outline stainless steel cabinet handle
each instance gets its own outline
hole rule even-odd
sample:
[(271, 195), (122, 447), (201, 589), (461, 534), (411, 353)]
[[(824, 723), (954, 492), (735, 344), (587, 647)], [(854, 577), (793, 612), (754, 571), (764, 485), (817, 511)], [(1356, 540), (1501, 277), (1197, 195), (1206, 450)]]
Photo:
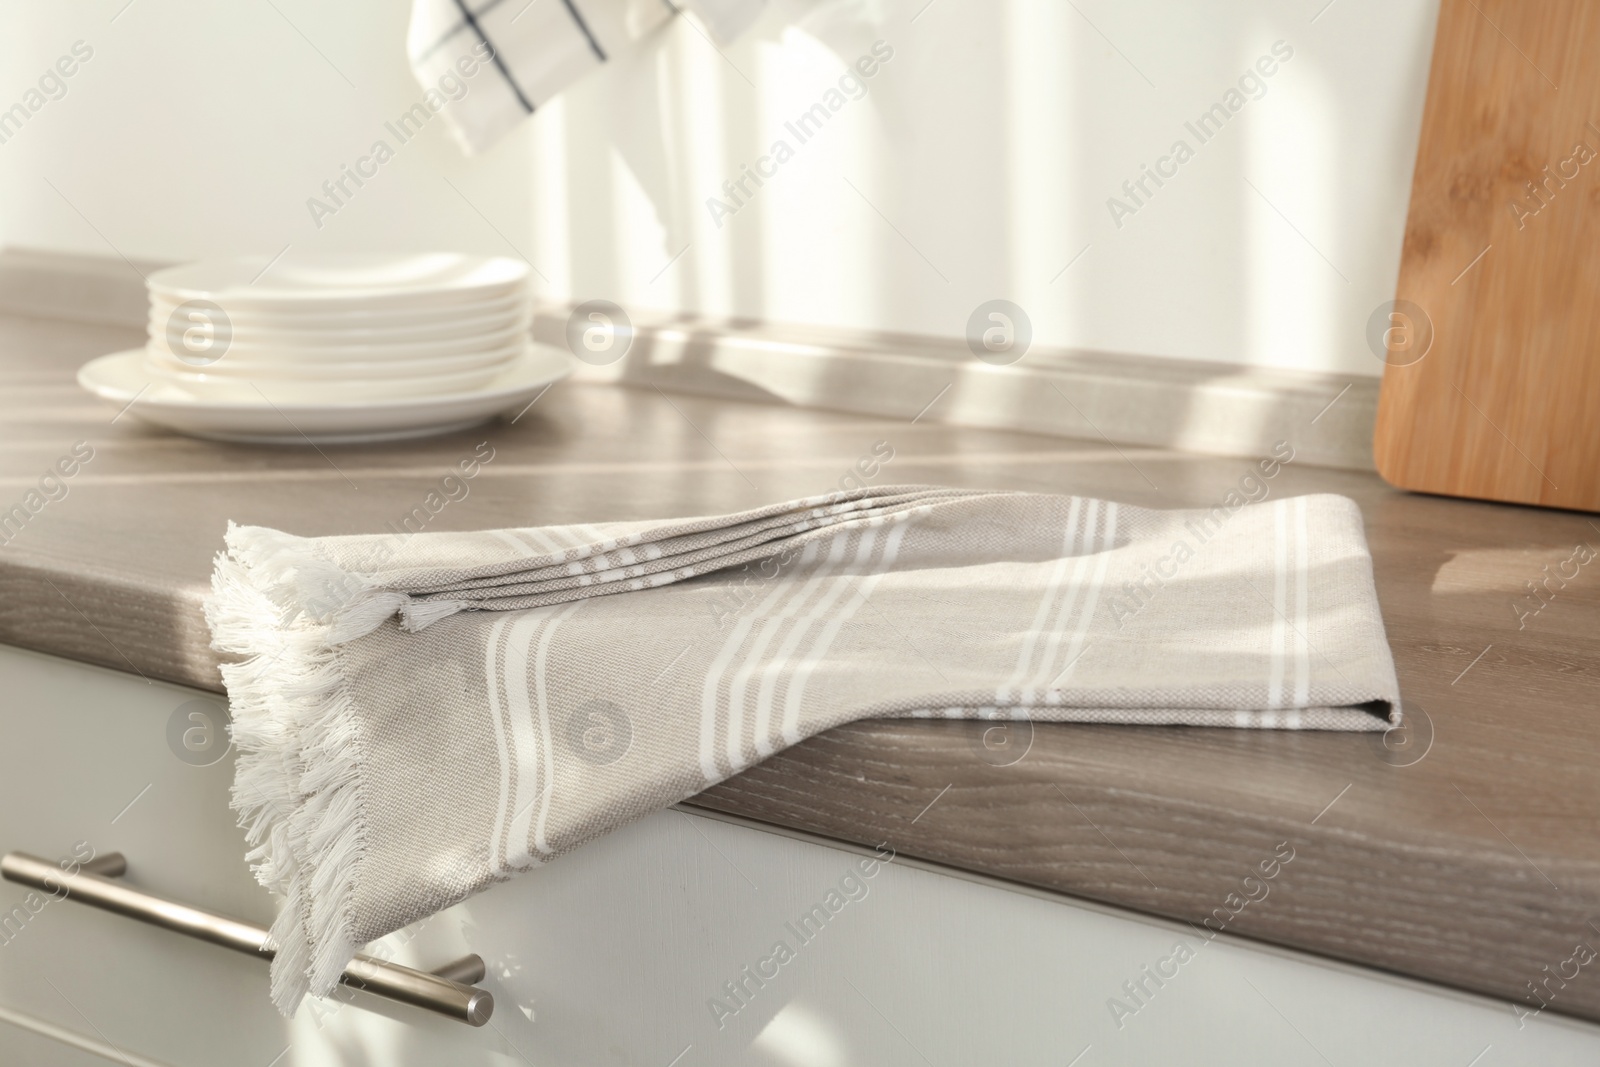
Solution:
[[(267, 930), (137, 890), (115, 880), (127, 869), (120, 853), (108, 853), (83, 865), (77, 874), (70, 874), (55, 863), (25, 853), (11, 852), (0, 858), (0, 875), (9, 880), (167, 929), (268, 960), (275, 954), (267, 945)], [(430, 973), (358, 954), (342, 974), (341, 983), (373, 994), (417, 1006), (481, 1027), (493, 1013), (493, 995), (468, 983), (479, 981), (486, 975), (482, 959), (473, 954)]]

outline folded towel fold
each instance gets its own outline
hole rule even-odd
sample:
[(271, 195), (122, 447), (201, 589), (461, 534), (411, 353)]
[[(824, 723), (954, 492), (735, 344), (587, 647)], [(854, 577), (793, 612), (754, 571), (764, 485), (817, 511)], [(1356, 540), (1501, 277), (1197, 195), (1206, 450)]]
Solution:
[(1399, 722), (1398, 686), (1381, 622), (1359, 510), (1349, 499), (1321, 494), (1204, 511), (1155, 511), (1090, 498), (893, 485), (831, 494), (723, 516), (457, 533), (300, 538), (262, 527), (230, 527), (206, 609), (217, 648), (243, 658), (224, 667), (239, 755), (234, 795), (258, 878), (286, 898), (274, 936), (273, 1001), (290, 1012), (306, 992), (325, 996), (360, 946), (735, 774), (775, 751), (839, 724), (870, 717), (928, 717), (1381, 731)]

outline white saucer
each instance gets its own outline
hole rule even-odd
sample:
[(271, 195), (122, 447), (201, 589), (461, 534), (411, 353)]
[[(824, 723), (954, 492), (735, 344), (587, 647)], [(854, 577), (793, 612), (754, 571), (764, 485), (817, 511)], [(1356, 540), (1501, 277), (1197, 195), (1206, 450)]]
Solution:
[[(436, 359), (514, 350), (529, 334), (527, 329), (512, 325), (497, 331), (432, 340), (367, 343), (299, 343), (283, 340), (260, 340), (233, 335), (227, 348), (198, 365), (217, 367), (220, 373), (225, 362), (237, 365), (268, 364), (280, 369), (295, 369), (308, 365), (334, 366), (340, 363), (392, 362), (398, 366), (417, 360)], [(184, 348), (183, 338), (156, 333), (147, 346), (164, 358), (182, 363), (189, 354)]]
[[(230, 307), (225, 312), (235, 330), (242, 333), (260, 329), (343, 333), (353, 330), (394, 330), (475, 328), (484, 324), (477, 320), (488, 319), (492, 322), (510, 322), (528, 313), (528, 295), (523, 291), (487, 300), (466, 302), (446, 308), (407, 306), (403, 308), (375, 308), (294, 312)], [(182, 303), (151, 293), (149, 321), (164, 329), (170, 317)]]
[(199, 261), (161, 269), (147, 277), (149, 295), (175, 305), (194, 300), (214, 301), (230, 311), (250, 309), (278, 313), (436, 308), (447, 312), (465, 305), (525, 293), (529, 264), (505, 257), (489, 257), (452, 253), (401, 255), (318, 254), (287, 254), (279, 258), (252, 256)]
[(155, 379), (143, 368), (144, 349), (132, 349), (97, 358), (81, 367), (76, 378), (82, 387), (147, 422), (194, 436), (225, 441), (277, 444), (330, 444), (372, 442), (442, 434), (481, 423), (501, 413), (515, 413), (549, 385), (571, 373), (572, 361), (561, 349), (530, 343), (525, 352), (481, 389), (449, 395), (349, 403), (275, 402), (268, 382), (254, 401), (222, 402), (200, 398), (177, 385)]
[[(388, 320), (370, 318), (344, 323), (302, 324), (288, 318), (247, 320), (235, 315), (228, 315), (228, 330), (233, 343), (312, 345), (363, 345), (442, 341), (516, 330), (530, 333), (532, 314), (525, 300), (500, 313), (426, 321), (391, 316)], [(162, 307), (152, 304), (147, 320), (147, 335), (158, 338), (164, 337), (173, 327), (173, 307)]]

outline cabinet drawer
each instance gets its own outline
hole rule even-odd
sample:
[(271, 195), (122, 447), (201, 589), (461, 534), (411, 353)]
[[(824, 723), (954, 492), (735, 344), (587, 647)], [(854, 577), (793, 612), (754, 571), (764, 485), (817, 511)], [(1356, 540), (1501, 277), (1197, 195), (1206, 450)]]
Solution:
[[(824, 1067), (863, 1064), (1123, 1064), (1220, 1062), (1465, 1064), (1492, 1045), (1492, 1063), (1591, 1064), (1600, 1060), (1600, 1028), (1546, 1014), (1520, 1028), (1510, 1005), (1221, 936), (1204, 944), (1189, 927), (937, 870), (886, 849), (878, 855), (675, 809), (657, 814), (386, 939), (395, 960), (426, 969), (475, 951), (487, 962), (496, 1015), (480, 1029), (361, 994), (306, 1005), (288, 1022), (269, 1006), (264, 963), (68, 900), (29, 908), (24, 887), (0, 885), (0, 1008), (174, 1067), (220, 1064), (589, 1065)], [(275, 906), (243, 864), (244, 843), (227, 805), (231, 757), (206, 765), (182, 740), (185, 729), (203, 730), (206, 694), (0, 646), (4, 739), (0, 749), (0, 850), (67, 858), (76, 846), (126, 854), (130, 885), (267, 926)], [(0, 1061), (76, 1066), (87, 1054), (9, 1023), (0, 1012)], [(1177, 943), (1195, 946), (1192, 960), (1173, 963)]]
[[(129, 861), (125, 882), (142, 890), (267, 927), (275, 914), (275, 900), (252, 878), (244, 861), (245, 843), (227, 803), (233, 768), (224, 735), (208, 749), (226, 702), (212, 695), (0, 645), (0, 690), (7, 695), (0, 718), (0, 852), (20, 851), (55, 860), (120, 851)], [(266, 963), (159, 928), (7, 882), (0, 882), (0, 1008), (114, 1048), (172, 1065), (344, 1063), (349, 1048), (395, 1048), (394, 1063), (503, 1063), (502, 1038), (423, 1011), (342, 989), (360, 1008), (334, 1000), (304, 1007), (292, 1021), (281, 1019), (268, 1003)], [(10, 1048), (47, 1048), (49, 1040), (0, 1018), (0, 1062), (11, 1063)], [(80, 1063), (84, 1054), (61, 1045), (59, 1059), (36, 1062)]]

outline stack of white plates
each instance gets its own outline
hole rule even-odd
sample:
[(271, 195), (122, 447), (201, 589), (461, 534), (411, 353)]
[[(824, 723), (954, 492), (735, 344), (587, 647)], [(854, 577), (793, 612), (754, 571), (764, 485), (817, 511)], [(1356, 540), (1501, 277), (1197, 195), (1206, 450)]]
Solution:
[(431, 254), (404, 256), (261, 257), (199, 262), (154, 272), (147, 279), (150, 307), (145, 348), (103, 357), (80, 370), (79, 382), (107, 400), (133, 402), (132, 414), (191, 433), (248, 440), (347, 440), (407, 436), (444, 431), (489, 417), (568, 372), (564, 355), (530, 342), (531, 302), (525, 263), (503, 258)]

